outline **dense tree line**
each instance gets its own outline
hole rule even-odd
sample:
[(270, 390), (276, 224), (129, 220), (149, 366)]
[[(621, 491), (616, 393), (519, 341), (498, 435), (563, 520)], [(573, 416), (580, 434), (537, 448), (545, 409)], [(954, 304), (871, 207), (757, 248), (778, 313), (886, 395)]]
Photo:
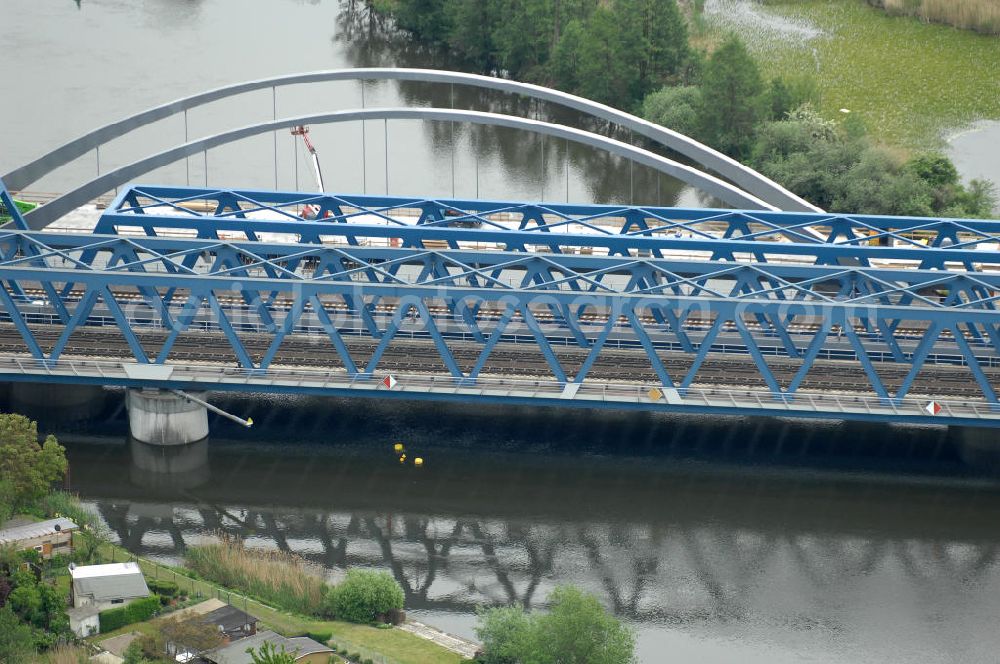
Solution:
[(621, 108), (636, 108), (647, 93), (665, 84), (682, 80), (690, 62), (686, 23), (675, 0), (618, 0), (609, 3), (596, 0), (374, 0), (375, 9), (393, 17), (397, 26), (425, 43), (446, 47), (457, 66), (483, 73), (493, 72), (520, 80), (546, 84)]
[(421, 43), (446, 49), (452, 67), (544, 84), (638, 114), (651, 121), (697, 139), (749, 165), (826, 210), (864, 213), (982, 217), (993, 215), (997, 200), (992, 183), (977, 180), (964, 187), (951, 161), (940, 154), (923, 154), (907, 159), (869, 139), (859, 119), (848, 117), (837, 123), (819, 116), (820, 86), (811, 77), (766, 79), (742, 42), (735, 35), (725, 39), (706, 54), (689, 45), (687, 21), (675, 0), (369, 0), (373, 10)]

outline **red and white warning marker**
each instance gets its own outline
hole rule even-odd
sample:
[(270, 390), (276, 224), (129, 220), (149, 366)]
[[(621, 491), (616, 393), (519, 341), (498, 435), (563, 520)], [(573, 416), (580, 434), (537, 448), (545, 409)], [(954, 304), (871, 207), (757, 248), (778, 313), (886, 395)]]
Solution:
[(392, 375), (387, 375), (383, 378), (382, 383), (387, 389), (392, 390), (398, 383), (397, 379)]
[(925, 406), (924, 410), (930, 415), (935, 415), (939, 414), (942, 409), (941, 405), (935, 401), (931, 401)]

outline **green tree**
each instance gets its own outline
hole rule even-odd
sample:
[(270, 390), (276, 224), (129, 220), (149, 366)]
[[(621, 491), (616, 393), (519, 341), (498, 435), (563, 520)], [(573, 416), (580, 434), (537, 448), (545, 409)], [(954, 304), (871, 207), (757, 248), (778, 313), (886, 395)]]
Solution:
[(1, 607), (0, 612), (0, 663), (7, 663), (26, 662), (31, 661), (35, 653), (34, 636), (31, 628), (21, 623), (18, 618), (9, 607)]
[(499, 63), (512, 77), (527, 80), (540, 80), (545, 65), (547, 64), (552, 43), (553, 18), (552, 3), (548, 0), (502, 0), (502, 20), (498, 21), (492, 37), (497, 49)]
[(700, 114), (701, 104), (701, 90), (695, 86), (664, 87), (664, 88), (647, 96), (642, 105), (641, 116), (649, 121), (694, 138), (698, 138), (701, 126)]
[(0, 414), (0, 474), (12, 485), (14, 506), (23, 506), (39, 499), (47, 493), (54, 482), (64, 477), (67, 467), (64, 448), (51, 435), (46, 438), (43, 445), (39, 445), (36, 423), (23, 416), (14, 414)]
[(594, 11), (584, 29), (582, 43), (578, 58), (578, 93), (592, 100), (620, 108), (630, 106), (630, 79), (622, 43), (621, 26), (613, 12), (602, 5)]
[(475, 630), (477, 636), (482, 643), (485, 655), (483, 664), (516, 664), (523, 661), (530, 656), (533, 648), (534, 630), (534, 623), (531, 617), (519, 606), (478, 609), (479, 623)]
[(36, 584), (19, 582), (9, 596), (6, 602), (22, 621), (39, 626), (44, 626), (43, 600)]
[(628, 70), (628, 77), (633, 99), (640, 100), (651, 91), (674, 79), (678, 74), (688, 55), (688, 42), (686, 25), (675, 0), (618, 0), (613, 6), (621, 25), (622, 48)]
[(330, 589), (325, 600), (325, 611), (340, 620), (359, 623), (369, 623), (375, 621), (378, 616), (403, 608), (405, 598), (403, 590), (391, 574), (383, 571), (363, 570), (349, 570), (344, 581)]
[(595, 596), (570, 586), (556, 587), (548, 597), (550, 612), (526, 614), (520, 607), (504, 607), (481, 611), (476, 632), (484, 647), (486, 664), (627, 664), (636, 662), (634, 653), (635, 633), (605, 611)]
[(440, 44), (445, 43), (450, 27), (449, 15), (445, 10), (445, 0), (396, 0), (392, 5), (393, 14), (399, 27), (414, 33), (418, 37), (431, 43)]
[(974, 179), (958, 195), (958, 202), (967, 215), (972, 217), (991, 218), (1000, 213), (996, 184), (987, 180)]
[(163, 621), (160, 626), (160, 631), (165, 642), (180, 648), (185, 647), (196, 652), (200, 652), (214, 648), (222, 643), (222, 638), (215, 626), (199, 620), (197, 615), (185, 618), (171, 618)]
[(136, 639), (126, 648), (123, 654), (123, 664), (151, 664), (151, 661), (144, 655), (141, 643), (139, 639)]
[(579, 20), (575, 20), (566, 25), (554, 49), (550, 62), (551, 78), (554, 86), (566, 92), (578, 93), (580, 84), (580, 61), (585, 41), (585, 29), (583, 23)]
[(493, 41), (493, 35), (501, 17), (499, 0), (447, 0), (445, 10), (449, 17), (450, 28), (447, 39), (449, 47), (456, 56), (479, 72), (487, 72), (496, 65), (496, 47)]
[(744, 45), (737, 37), (731, 36), (722, 43), (706, 64), (702, 79), (702, 116), (704, 137), (714, 147), (736, 158), (743, 158), (749, 154), (753, 141), (755, 129), (764, 116), (764, 86), (757, 66)]
[(834, 199), (831, 204), (831, 210), (852, 212), (864, 214), (879, 214), (929, 216), (933, 214), (933, 198), (930, 186), (912, 173), (901, 168), (885, 150), (870, 148), (863, 152), (860, 159), (836, 182)]
[(287, 652), (283, 644), (279, 651), (272, 643), (265, 641), (256, 652), (253, 648), (248, 648), (245, 652), (251, 656), (253, 664), (295, 664), (295, 656), (298, 650), (291, 653)]
[(634, 651), (635, 641), (634, 633), (606, 611), (595, 596), (572, 586), (557, 587), (549, 596), (550, 611), (537, 619), (538, 640), (536, 646), (544, 644), (549, 653), (548, 657), (537, 661), (554, 664), (620, 664), (635, 661)]
[(805, 106), (812, 108), (819, 106), (820, 96), (818, 84), (814, 78), (807, 76), (788, 79), (782, 78), (773, 78), (767, 91), (767, 109), (769, 117), (774, 120), (784, 120), (788, 115), (796, 110)]

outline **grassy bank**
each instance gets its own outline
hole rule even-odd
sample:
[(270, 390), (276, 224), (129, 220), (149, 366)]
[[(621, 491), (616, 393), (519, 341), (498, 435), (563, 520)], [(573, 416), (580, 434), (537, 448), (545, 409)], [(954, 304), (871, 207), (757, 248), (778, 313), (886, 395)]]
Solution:
[[(388, 664), (459, 664), (462, 657), (428, 641), (398, 629), (387, 630), (337, 621), (313, 619), (276, 608), (231, 592), (215, 583), (188, 577), (177, 569), (140, 558), (140, 567), (148, 578), (167, 579), (178, 583), (182, 591), (196, 597), (222, 599), (258, 617), (265, 627), (286, 635), (298, 635), (308, 633), (332, 633), (334, 642), (354, 645), (372, 655), (372, 660), (381, 655)], [(130, 553), (115, 545), (103, 542), (98, 550), (102, 561), (121, 561), (130, 559)], [(129, 631), (144, 631), (142, 626), (131, 625), (110, 634), (101, 634), (93, 640), (99, 641)]]
[(772, 0), (761, 10), (822, 30), (822, 35), (813, 39), (790, 36), (779, 39), (756, 39), (753, 26), (737, 28), (769, 76), (810, 74), (816, 78), (822, 91), (822, 111), (829, 117), (839, 117), (842, 107), (862, 116), (872, 135), (885, 143), (907, 149), (937, 148), (947, 132), (979, 119), (1000, 119), (1000, 39), (901, 16), (892, 16), (859, 0)]

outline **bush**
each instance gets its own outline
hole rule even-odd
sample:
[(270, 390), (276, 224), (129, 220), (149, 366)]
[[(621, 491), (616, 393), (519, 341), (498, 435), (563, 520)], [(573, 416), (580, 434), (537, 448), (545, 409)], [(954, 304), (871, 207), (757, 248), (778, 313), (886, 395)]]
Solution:
[(150, 590), (166, 598), (171, 598), (177, 595), (179, 590), (179, 585), (171, 581), (152, 579), (147, 581), (147, 584)]
[(338, 650), (337, 653), (343, 657), (347, 657), (348, 655), (348, 650), (345, 648), (341, 648), (343, 649)]
[[(606, 611), (595, 596), (570, 586), (559, 586), (547, 597), (551, 608), (548, 613), (525, 613), (521, 606), (503, 607), (480, 611), (476, 633), (484, 648), (483, 661), (488, 664), (506, 664), (510, 662), (531, 661), (614, 662), (618, 664), (634, 664), (636, 660), (634, 655), (635, 633)], [(566, 658), (567, 653), (572, 653), (571, 658)]]
[(677, 86), (664, 88), (647, 96), (644, 101), (641, 110), (641, 114), (644, 119), (693, 138), (698, 138), (701, 122), (700, 115), (702, 102), (700, 89), (695, 86)]
[(360, 653), (353, 653), (348, 656), (348, 657), (351, 661), (360, 663), (361, 661), (361, 657)]
[(313, 632), (307, 632), (303, 635), (314, 640), (322, 644), (327, 644), (331, 640), (333, 635), (331, 631), (317, 631)]
[(365, 660), (364, 658), (363, 664), (374, 664), (373, 660), (370, 658), (366, 658)]
[(160, 600), (156, 595), (136, 600), (125, 606), (104, 611), (99, 614), (100, 632), (106, 633), (127, 625), (148, 620), (157, 612), (160, 606)]
[(346, 621), (365, 624), (375, 621), (377, 616), (396, 610), (402, 609), (404, 601), (403, 589), (389, 573), (380, 571), (362, 570), (349, 570), (345, 580), (329, 591), (323, 605), (327, 614)]

